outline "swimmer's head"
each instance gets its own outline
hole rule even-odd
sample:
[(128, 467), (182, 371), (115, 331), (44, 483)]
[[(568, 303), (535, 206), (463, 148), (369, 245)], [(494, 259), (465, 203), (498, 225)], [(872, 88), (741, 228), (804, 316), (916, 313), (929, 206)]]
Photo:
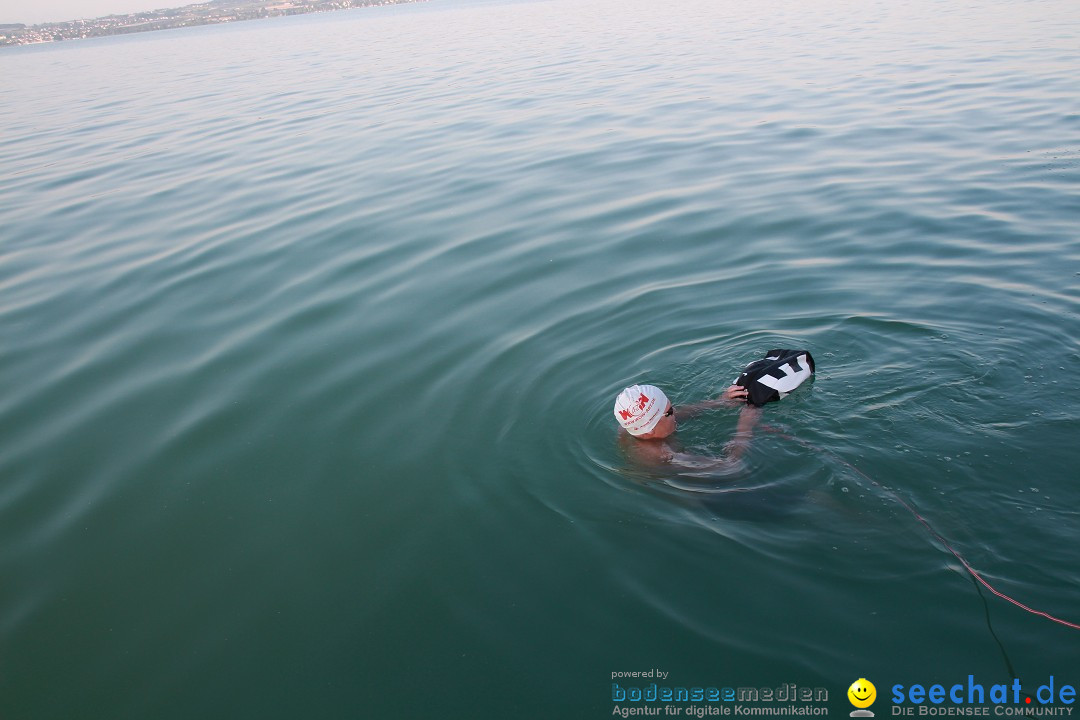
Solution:
[(634, 385), (623, 390), (615, 400), (614, 415), (624, 429), (633, 436), (643, 440), (664, 438), (673, 433), (676, 428), (673, 407), (663, 391), (653, 385)]

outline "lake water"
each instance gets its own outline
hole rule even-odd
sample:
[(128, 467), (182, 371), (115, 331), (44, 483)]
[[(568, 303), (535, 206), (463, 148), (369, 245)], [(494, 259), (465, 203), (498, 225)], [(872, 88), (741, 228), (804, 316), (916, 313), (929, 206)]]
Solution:
[[(1080, 235), (1080, 14), (1075, 1), (1015, 2), (455, 1), (451, 0), (0, 51), (0, 714), (3, 718), (604, 718), (612, 716), (612, 673), (660, 668), (673, 686), (827, 687), (830, 716), (847, 717), (847, 685), (863, 676), (878, 684), (877, 716), (888, 715), (891, 685), (965, 682), (1080, 683), (1080, 633), (992, 596), (897, 499), (911, 504), (992, 586), (1037, 610), (1080, 623)], [(808, 348), (819, 364), (814, 382), (767, 409), (741, 473), (691, 493), (677, 474), (644, 472), (621, 452), (611, 405), (623, 385), (651, 381), (679, 404), (717, 395), (744, 365), (772, 347)], [(731, 436), (737, 412), (719, 409), (680, 429), (683, 446), (717, 455)]]

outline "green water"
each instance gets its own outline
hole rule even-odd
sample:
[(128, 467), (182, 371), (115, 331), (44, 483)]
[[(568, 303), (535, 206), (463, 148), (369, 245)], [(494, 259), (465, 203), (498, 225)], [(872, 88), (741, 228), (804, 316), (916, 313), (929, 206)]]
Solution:
[[(967, 682), (1080, 685), (1080, 633), (979, 590), (959, 561), (895, 498), (911, 504), (993, 587), (1037, 610), (1080, 623), (1077, 437), (1080, 426), (1080, 16), (1074, 2), (972, 3), (486, 2), (435, 2), (2, 51), (0, 61), (0, 718), (610, 718), (612, 673), (661, 668), (674, 686), (826, 687), (830, 717), (847, 717), (846, 687), (862, 676), (878, 685), (877, 717), (890, 715), (891, 685)], [(818, 363), (815, 382), (767, 409), (741, 471), (706, 493), (684, 492), (678, 473), (646, 473), (620, 452), (611, 405), (623, 385), (650, 381), (681, 405), (718, 394), (746, 364), (774, 346), (810, 349)], [(722, 453), (737, 413), (721, 409), (683, 425), (679, 441), (699, 453)]]

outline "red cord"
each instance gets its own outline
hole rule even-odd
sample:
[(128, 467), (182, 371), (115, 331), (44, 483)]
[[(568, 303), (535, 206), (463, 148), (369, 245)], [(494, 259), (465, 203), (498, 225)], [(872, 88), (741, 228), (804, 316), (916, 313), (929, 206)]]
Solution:
[[(875, 486), (883, 490), (904, 507), (955, 557), (972, 576), (976, 580), (997, 596), (1030, 613), (1044, 617), (1052, 621), (1071, 628), (1080, 630), (1080, 625), (1054, 616), (1046, 612), (1031, 608), (995, 588), (978, 573), (951, 545), (947, 540), (930, 525), (928, 521), (898, 494), (874, 480), (850, 463), (831, 453), (827, 453)], [(826, 452), (805, 441), (786, 434), (768, 426), (762, 426), (762, 429), (803, 445), (817, 452), (824, 453)]]

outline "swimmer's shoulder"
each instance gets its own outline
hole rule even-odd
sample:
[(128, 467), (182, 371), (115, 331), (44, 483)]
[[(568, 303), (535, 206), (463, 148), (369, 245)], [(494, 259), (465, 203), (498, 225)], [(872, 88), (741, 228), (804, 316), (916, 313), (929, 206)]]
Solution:
[(626, 432), (621, 430), (619, 434), (619, 443), (628, 456), (640, 464), (657, 465), (671, 463), (676, 454), (674, 449), (664, 440), (638, 440)]

